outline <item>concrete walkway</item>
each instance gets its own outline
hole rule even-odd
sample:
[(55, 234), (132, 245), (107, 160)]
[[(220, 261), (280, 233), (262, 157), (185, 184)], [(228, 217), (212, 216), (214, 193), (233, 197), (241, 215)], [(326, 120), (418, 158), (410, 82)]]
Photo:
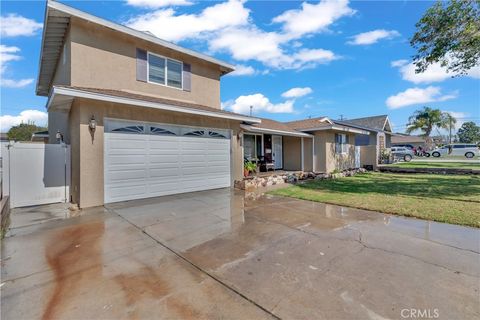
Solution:
[(83, 212), (81, 217), (68, 217), (63, 207), (55, 205), (15, 210), (12, 217), (14, 227), (2, 244), (2, 319), (107, 319), (137, 318), (168, 319), (192, 318), (197, 319), (252, 319), (271, 318), (294, 319), (402, 319), (419, 310), (444, 319), (471, 319), (480, 317), (479, 295), (480, 279), (480, 231), (475, 229), (405, 218), (299, 200), (258, 195), (247, 197), (242, 193), (226, 189), (120, 203)]

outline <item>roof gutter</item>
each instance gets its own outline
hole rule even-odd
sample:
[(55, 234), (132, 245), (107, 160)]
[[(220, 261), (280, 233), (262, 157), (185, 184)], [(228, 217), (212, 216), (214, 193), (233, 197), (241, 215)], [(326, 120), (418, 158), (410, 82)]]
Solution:
[(240, 125), (241, 128), (249, 132), (263, 133), (272, 134), (277, 134), (287, 136), (306, 137), (311, 138), (314, 136), (312, 135), (307, 133), (299, 132), (295, 132), (280, 130), (271, 129), (254, 127), (255, 126), (244, 125)]
[(228, 119), (252, 123), (261, 123), (261, 119), (235, 114), (222, 113), (185, 107), (177, 106), (154, 102), (136, 99), (121, 97), (98, 93), (94, 93), (76, 89), (59, 87), (54, 86), (50, 96), (49, 96), (46, 107), (49, 111), (56, 96), (64, 96), (89, 99), (108, 102), (151, 108), (168, 111), (178, 112), (218, 118)]
[(371, 132), (367, 131), (346, 126), (332, 125), (328, 125), (330, 126), (324, 126), (320, 127), (303, 129), (299, 129), (299, 131), (305, 132), (312, 131), (316, 131), (335, 130), (345, 132), (349, 132), (366, 135), (369, 135), (370, 133)]

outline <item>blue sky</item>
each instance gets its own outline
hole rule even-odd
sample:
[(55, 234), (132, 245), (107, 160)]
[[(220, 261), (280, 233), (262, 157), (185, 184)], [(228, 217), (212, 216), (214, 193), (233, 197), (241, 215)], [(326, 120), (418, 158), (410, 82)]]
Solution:
[[(416, 110), (425, 105), (451, 112), (462, 122), (472, 120), (480, 122), (480, 68), (473, 69), (469, 76), (452, 78), (439, 66), (434, 66), (421, 75), (414, 74), (410, 59), (414, 52), (407, 41), (415, 31), (414, 25), (432, 3), (427, 1), (331, 1), (311, 2), (289, 1), (240, 1), (216, 2), (181, 0), (128, 0), (124, 1), (61, 1), (66, 4), (100, 17), (143, 30), (148, 30), (162, 38), (211, 55), (238, 66), (238, 73), (222, 77), (221, 98), (224, 108), (238, 112), (247, 112), (251, 104), (256, 115), (282, 121), (321, 116), (353, 118), (388, 113), (396, 131), (403, 131), (410, 115)], [(3, 132), (12, 124), (31, 119), (40, 125), (45, 122), (45, 98), (35, 96), (35, 84), (38, 72), (38, 63), (45, 1), (1, 1), (1, 119)]]

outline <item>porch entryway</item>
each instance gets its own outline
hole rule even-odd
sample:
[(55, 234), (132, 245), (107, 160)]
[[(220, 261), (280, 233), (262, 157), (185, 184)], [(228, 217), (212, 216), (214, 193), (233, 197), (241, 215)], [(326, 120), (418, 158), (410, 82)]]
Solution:
[(256, 163), (260, 172), (267, 172), (270, 170), (279, 170), (283, 168), (283, 137), (279, 135), (249, 133), (244, 135), (244, 160)]

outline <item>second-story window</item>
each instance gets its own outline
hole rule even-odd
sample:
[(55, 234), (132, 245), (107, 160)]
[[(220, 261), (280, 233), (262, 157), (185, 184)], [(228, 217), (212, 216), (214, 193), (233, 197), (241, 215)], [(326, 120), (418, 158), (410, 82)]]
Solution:
[(182, 89), (182, 69), (183, 67), (181, 62), (159, 56), (154, 54), (148, 53), (148, 81), (154, 83)]

